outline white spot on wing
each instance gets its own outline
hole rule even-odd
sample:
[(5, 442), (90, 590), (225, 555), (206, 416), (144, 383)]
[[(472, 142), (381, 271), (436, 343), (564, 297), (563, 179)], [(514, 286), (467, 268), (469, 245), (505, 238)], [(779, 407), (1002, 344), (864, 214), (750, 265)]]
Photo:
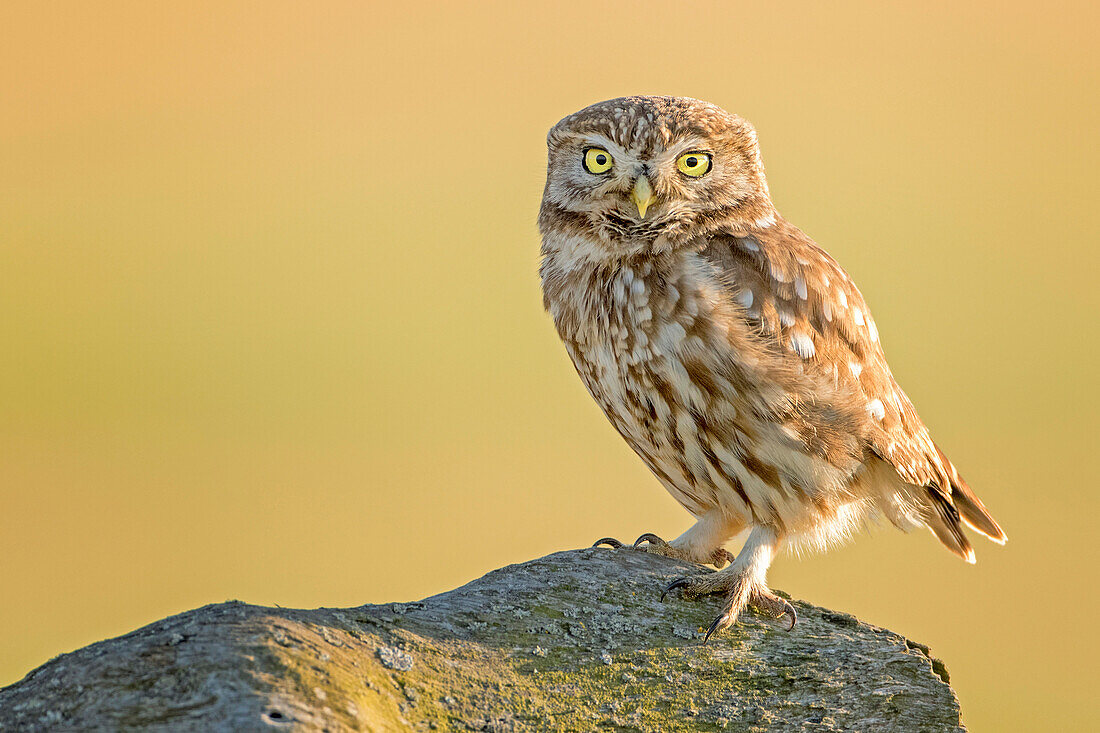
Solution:
[(789, 327), (794, 325), (795, 321), (794, 315), (785, 310), (778, 310), (778, 316), (782, 327)]
[(751, 237), (743, 237), (738, 239), (740, 245), (747, 250), (754, 252), (759, 252), (759, 246), (755, 240)]
[(852, 317), (855, 323), (860, 326), (863, 326), (865, 322), (864, 317), (862, 311), (857, 307), (852, 308)]
[(795, 289), (798, 297), (804, 300), (808, 299), (807, 285), (804, 279), (800, 277), (796, 277), (794, 282), (795, 284)]
[(881, 400), (876, 398), (868, 404), (868, 410), (871, 416), (876, 420), (880, 421), (884, 419), (885, 415), (885, 408)]
[(754, 301), (753, 290), (746, 288), (739, 292), (735, 297), (736, 301), (745, 308), (750, 308)]
[(858, 379), (863, 371), (863, 367), (860, 363), (852, 361), (854, 362), (849, 362), (848, 366), (852, 376)]
[(807, 334), (800, 332), (791, 333), (790, 340), (791, 346), (799, 356), (805, 359), (813, 358), (815, 354), (815, 347), (812, 338)]
[(768, 213), (755, 221), (754, 224), (759, 228), (767, 228), (775, 224), (775, 215), (772, 213)]

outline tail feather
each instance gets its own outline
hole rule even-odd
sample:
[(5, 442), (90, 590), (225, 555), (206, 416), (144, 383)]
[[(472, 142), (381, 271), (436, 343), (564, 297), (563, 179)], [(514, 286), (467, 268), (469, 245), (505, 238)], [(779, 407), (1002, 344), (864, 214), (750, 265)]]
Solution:
[(952, 503), (950, 499), (946, 497), (935, 488), (930, 487), (925, 490), (929, 499), (929, 504), (925, 519), (927, 525), (945, 547), (972, 565), (975, 561), (975, 555), (972, 547), (964, 534), (960, 525), (960, 512)]
[(1004, 544), (1008, 538), (981, 502), (965, 483), (961, 483), (953, 488), (952, 498), (964, 522), (973, 529), (1000, 544)]
[(951, 478), (951, 500), (962, 519), (968, 526), (995, 542), (1003, 545), (1008, 538), (980, 500), (958, 473), (954, 466), (937, 446), (936, 449)]

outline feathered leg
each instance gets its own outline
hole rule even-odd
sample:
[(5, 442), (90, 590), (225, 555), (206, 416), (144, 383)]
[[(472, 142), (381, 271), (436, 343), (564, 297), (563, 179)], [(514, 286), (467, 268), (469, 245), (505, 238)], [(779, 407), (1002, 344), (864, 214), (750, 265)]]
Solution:
[(729, 567), (711, 574), (689, 576), (678, 579), (668, 586), (662, 596), (679, 587), (684, 598), (691, 600), (705, 595), (722, 594), (726, 596), (726, 602), (721, 613), (708, 630), (704, 642), (714, 633), (735, 623), (739, 615), (746, 605), (751, 604), (777, 617), (789, 615), (791, 619), (789, 628), (793, 628), (797, 620), (797, 615), (793, 606), (787, 601), (774, 594), (767, 588), (765, 580), (766, 572), (779, 547), (780, 541), (775, 531), (766, 527), (754, 526), (743, 548)]

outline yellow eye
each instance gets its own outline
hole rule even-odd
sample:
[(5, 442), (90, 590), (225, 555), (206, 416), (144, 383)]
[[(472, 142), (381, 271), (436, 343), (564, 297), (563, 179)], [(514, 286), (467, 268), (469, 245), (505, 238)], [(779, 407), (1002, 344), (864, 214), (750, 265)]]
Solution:
[(594, 174), (601, 174), (610, 170), (613, 166), (613, 161), (610, 155), (606, 150), (599, 148), (590, 148), (584, 151), (583, 165), (588, 172)]
[(678, 170), (686, 175), (693, 177), (700, 177), (708, 173), (711, 168), (711, 154), (703, 152), (689, 152), (679, 157), (677, 161), (677, 166)]

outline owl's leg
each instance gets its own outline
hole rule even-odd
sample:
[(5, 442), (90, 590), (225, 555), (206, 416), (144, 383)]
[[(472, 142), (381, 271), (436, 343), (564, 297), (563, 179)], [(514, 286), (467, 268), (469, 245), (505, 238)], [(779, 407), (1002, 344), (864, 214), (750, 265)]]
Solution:
[[(735, 557), (721, 546), (739, 532), (743, 526), (732, 520), (717, 508), (705, 513), (687, 532), (668, 543), (653, 533), (644, 533), (631, 545), (633, 549), (700, 564), (711, 564), (720, 568), (733, 561)], [(596, 542), (593, 546), (608, 545), (616, 549), (625, 547), (624, 543), (612, 538), (604, 538)]]
[(790, 616), (790, 629), (794, 628), (797, 618), (796, 610), (789, 602), (773, 593), (767, 588), (765, 580), (766, 572), (781, 542), (775, 531), (766, 527), (754, 526), (744, 546), (730, 566), (717, 572), (680, 578), (669, 585), (662, 596), (679, 587), (684, 598), (691, 600), (705, 595), (722, 594), (726, 596), (726, 602), (721, 613), (707, 631), (704, 643), (717, 631), (733, 625), (746, 605), (751, 604), (776, 617)]

